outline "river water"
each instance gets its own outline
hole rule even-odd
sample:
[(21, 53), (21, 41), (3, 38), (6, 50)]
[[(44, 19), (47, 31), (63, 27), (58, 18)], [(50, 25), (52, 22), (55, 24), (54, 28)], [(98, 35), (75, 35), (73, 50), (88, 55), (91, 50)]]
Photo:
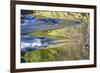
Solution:
[(39, 36), (33, 36), (28, 34), (39, 31), (48, 30), (56, 29), (61, 28), (67, 26), (65, 27), (70, 26), (75, 26), (80, 25), (81, 22), (71, 22), (69, 23), (67, 22), (63, 25), (60, 24), (64, 21), (61, 19), (47, 18), (42, 18), (38, 19), (37, 20), (35, 16), (25, 15), (23, 16), (21, 16), (21, 52), (23, 52), (33, 50), (41, 49), (41, 48), (46, 46), (49, 45), (54, 45), (55, 43), (53, 39), (47, 37)]

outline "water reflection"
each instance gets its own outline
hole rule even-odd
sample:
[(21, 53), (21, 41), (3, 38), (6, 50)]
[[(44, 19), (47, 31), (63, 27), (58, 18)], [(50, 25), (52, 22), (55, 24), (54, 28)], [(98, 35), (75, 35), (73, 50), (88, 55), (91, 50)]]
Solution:
[(75, 22), (65, 23), (62, 27), (61, 23), (64, 21), (60, 19), (48, 18), (44, 18), (36, 19), (36, 17), (35, 16), (27, 15), (21, 15), (21, 51), (24, 52), (26, 51), (39, 49), (48, 45), (53, 45), (54, 43), (52, 39), (45, 37), (40, 37), (42, 36), (38, 37), (34, 36), (30, 36), (29, 33), (43, 30), (48, 30), (56, 28), (61, 28), (67, 26), (76, 25), (80, 25), (81, 22)]

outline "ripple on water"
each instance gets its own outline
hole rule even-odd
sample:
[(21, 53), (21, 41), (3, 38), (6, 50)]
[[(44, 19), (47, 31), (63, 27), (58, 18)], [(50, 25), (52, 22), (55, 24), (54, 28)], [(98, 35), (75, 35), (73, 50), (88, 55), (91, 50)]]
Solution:
[(21, 40), (21, 50), (22, 52), (30, 50), (34, 50), (39, 49), (42, 47), (47, 46), (45, 45), (50, 45), (54, 44), (53, 40), (49, 38), (43, 37), (36, 37), (32, 36), (22, 35)]

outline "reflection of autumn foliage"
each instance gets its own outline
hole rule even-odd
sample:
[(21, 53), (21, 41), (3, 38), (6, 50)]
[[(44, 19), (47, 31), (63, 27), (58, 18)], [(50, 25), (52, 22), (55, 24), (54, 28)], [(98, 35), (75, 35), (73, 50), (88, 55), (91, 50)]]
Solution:
[(60, 40), (57, 40), (53, 41), (57, 43), (54, 45), (50, 45), (46, 46), (42, 49), (37, 50), (30, 52), (26, 52), (25, 56), (23, 58), (28, 62), (39, 62), (43, 61), (41, 62), (48, 61), (57, 61), (72, 60), (76, 60), (89, 59), (89, 35), (87, 31), (88, 31), (88, 30), (87, 26), (83, 23), (81, 25), (77, 26), (71, 26), (59, 29), (55, 29), (46, 31), (41, 31), (37, 33), (33, 32), (32, 34), (31, 32), (31, 35), (40, 36), (42, 35), (48, 37), (52, 38), (55, 37), (58, 39)]
[(29, 52), (25, 52), (25, 53), (22, 57), (23, 60), (24, 58), (26, 62), (39, 62), (52, 61), (56, 61), (73, 60), (78, 60), (89, 59), (89, 13), (71, 12), (50, 11), (33, 11), (30, 15), (36, 16), (37, 19), (44, 18), (50, 18), (61, 19), (65, 22), (61, 23), (61, 26), (65, 26), (63, 25), (70, 20), (72, 20), (69, 22), (77, 21), (81, 22), (81, 24), (76, 26), (67, 26), (62, 28), (49, 30), (43, 31), (33, 32), (29, 33), (30, 35), (39, 37), (40, 36), (48, 37), (52, 39), (56, 39), (53, 41), (57, 44), (53, 45), (48, 45), (38, 50), (33, 51)]
[(85, 13), (77, 12), (69, 12), (61, 11), (63, 12), (59, 11), (33, 11), (33, 14), (32, 15), (40, 16), (45, 17), (57, 18), (62, 19), (66, 19), (70, 20), (68, 19), (74, 20), (87, 21), (89, 18), (89, 13)]

